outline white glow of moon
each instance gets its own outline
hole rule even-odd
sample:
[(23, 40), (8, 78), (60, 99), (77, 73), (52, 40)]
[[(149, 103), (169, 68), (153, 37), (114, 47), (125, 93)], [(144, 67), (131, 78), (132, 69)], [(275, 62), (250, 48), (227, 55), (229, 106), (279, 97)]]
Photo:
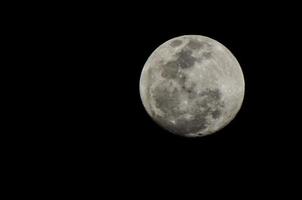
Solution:
[(228, 124), (236, 115), (240, 109), (243, 100), (245, 83), (242, 71), (238, 62), (231, 52), (224, 46), (220, 43), (210, 38), (198, 35), (184, 35), (167, 41), (161, 45), (150, 55), (143, 68), (140, 79), (140, 95), (144, 106), (147, 112), (155, 122), (165, 129), (175, 134), (189, 137), (204, 136), (216, 132)]

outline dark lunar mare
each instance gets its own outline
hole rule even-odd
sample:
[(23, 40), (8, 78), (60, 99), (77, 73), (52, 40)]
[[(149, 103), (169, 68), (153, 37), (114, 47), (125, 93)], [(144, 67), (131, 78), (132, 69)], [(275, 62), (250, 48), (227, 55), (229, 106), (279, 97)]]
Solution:
[(172, 47), (176, 47), (182, 44), (182, 41), (180, 40), (176, 40), (178, 39), (174, 40), (170, 43), (171, 48)]
[[(156, 103), (156, 107), (161, 110), (164, 114), (163, 118), (157, 116), (159, 123), (168, 128), (169, 130), (179, 134), (186, 134), (204, 130), (209, 124), (206, 117), (211, 116), (214, 120), (220, 117), (222, 113), (221, 109), (225, 106), (221, 99), (221, 92), (217, 89), (208, 89), (201, 93), (199, 97), (195, 97), (197, 98), (195, 103), (189, 101), (189, 104), (193, 104), (192, 108), (186, 112), (179, 109), (179, 107), (181, 100), (179, 96), (182, 91), (176, 89), (169, 93), (167, 89), (159, 86), (154, 91), (154, 98)], [(181, 116), (185, 114), (189, 114), (193, 116), (193, 118), (187, 119)], [(167, 119), (177, 119), (175, 125), (167, 121)]]
[[(163, 78), (170, 79), (178, 79), (179, 75), (182, 75), (183, 78), (185, 78), (184, 72), (183, 74), (182, 71), (190, 68), (194, 66), (195, 62), (199, 62), (199, 63), (206, 59), (209, 59), (211, 56), (211, 45), (205, 42), (201, 42), (197, 40), (191, 39), (183, 48), (181, 51), (175, 54), (176, 58), (175, 60), (169, 61), (165, 64), (161, 66), (162, 70), (161, 75)], [(192, 50), (201, 49), (199, 48), (204, 48), (205, 50), (202, 55), (201, 58), (197, 58), (193, 56), (192, 55)], [(178, 46), (183, 42), (180, 40), (175, 40), (170, 43), (171, 46)], [(183, 80), (177, 80), (181, 85), (183, 84)], [(178, 69), (180, 68), (181, 70)]]
[(196, 50), (194, 49), (201, 49), (203, 46), (204, 48), (205, 42), (201, 42), (197, 40), (192, 39), (188, 42), (187, 46), (188, 48)]
[(184, 68), (182, 69), (188, 68), (193, 66), (197, 59), (196, 58), (192, 56), (192, 51), (190, 50), (181, 50), (180, 52), (175, 55), (177, 55), (177, 59), (176, 61), (179, 67)]

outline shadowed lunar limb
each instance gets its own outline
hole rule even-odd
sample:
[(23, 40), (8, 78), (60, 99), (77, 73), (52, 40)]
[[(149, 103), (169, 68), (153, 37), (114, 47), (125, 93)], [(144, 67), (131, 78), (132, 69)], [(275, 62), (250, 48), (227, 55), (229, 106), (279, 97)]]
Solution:
[(171, 39), (160, 46), (154, 51), (147, 61), (143, 69), (140, 80), (140, 93), (143, 104), (147, 112), (158, 124), (172, 133), (188, 137), (203, 136), (213, 133), (225, 126), (235, 117), (241, 106), (244, 94), (244, 78), (239, 64), (233, 55), (223, 45), (212, 39), (202, 36), (192, 35), (188, 35)]

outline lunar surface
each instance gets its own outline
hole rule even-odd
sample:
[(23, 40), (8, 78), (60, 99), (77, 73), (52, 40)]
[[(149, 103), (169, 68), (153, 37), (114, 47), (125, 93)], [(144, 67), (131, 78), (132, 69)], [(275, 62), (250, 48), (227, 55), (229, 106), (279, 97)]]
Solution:
[(155, 122), (165, 129), (175, 134), (188, 137), (196, 137), (208, 135), (218, 131), (224, 127), (232, 121), (240, 109), (243, 101), (245, 84), (243, 74), (240, 66), (237, 60), (227, 48), (215, 40), (208, 37), (197, 35), (184, 35), (167, 41), (161, 45), (150, 55), (143, 68), (140, 79), (140, 94), (142, 102), (147, 112)]

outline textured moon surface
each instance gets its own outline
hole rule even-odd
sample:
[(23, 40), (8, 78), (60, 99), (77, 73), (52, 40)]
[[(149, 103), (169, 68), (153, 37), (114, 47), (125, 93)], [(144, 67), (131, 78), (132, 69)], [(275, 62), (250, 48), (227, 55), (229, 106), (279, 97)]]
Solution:
[(224, 46), (215, 40), (208, 37), (197, 35), (184, 35), (167, 41), (158, 47), (150, 56), (147, 60), (143, 68), (140, 79), (140, 94), (142, 102), (147, 112), (156, 123), (165, 129), (175, 134), (188, 137), (196, 137), (208, 135), (218, 131), (232, 121), (240, 109), (243, 101), (245, 84), (243, 74), (240, 66), (238, 62), (231, 52)]

